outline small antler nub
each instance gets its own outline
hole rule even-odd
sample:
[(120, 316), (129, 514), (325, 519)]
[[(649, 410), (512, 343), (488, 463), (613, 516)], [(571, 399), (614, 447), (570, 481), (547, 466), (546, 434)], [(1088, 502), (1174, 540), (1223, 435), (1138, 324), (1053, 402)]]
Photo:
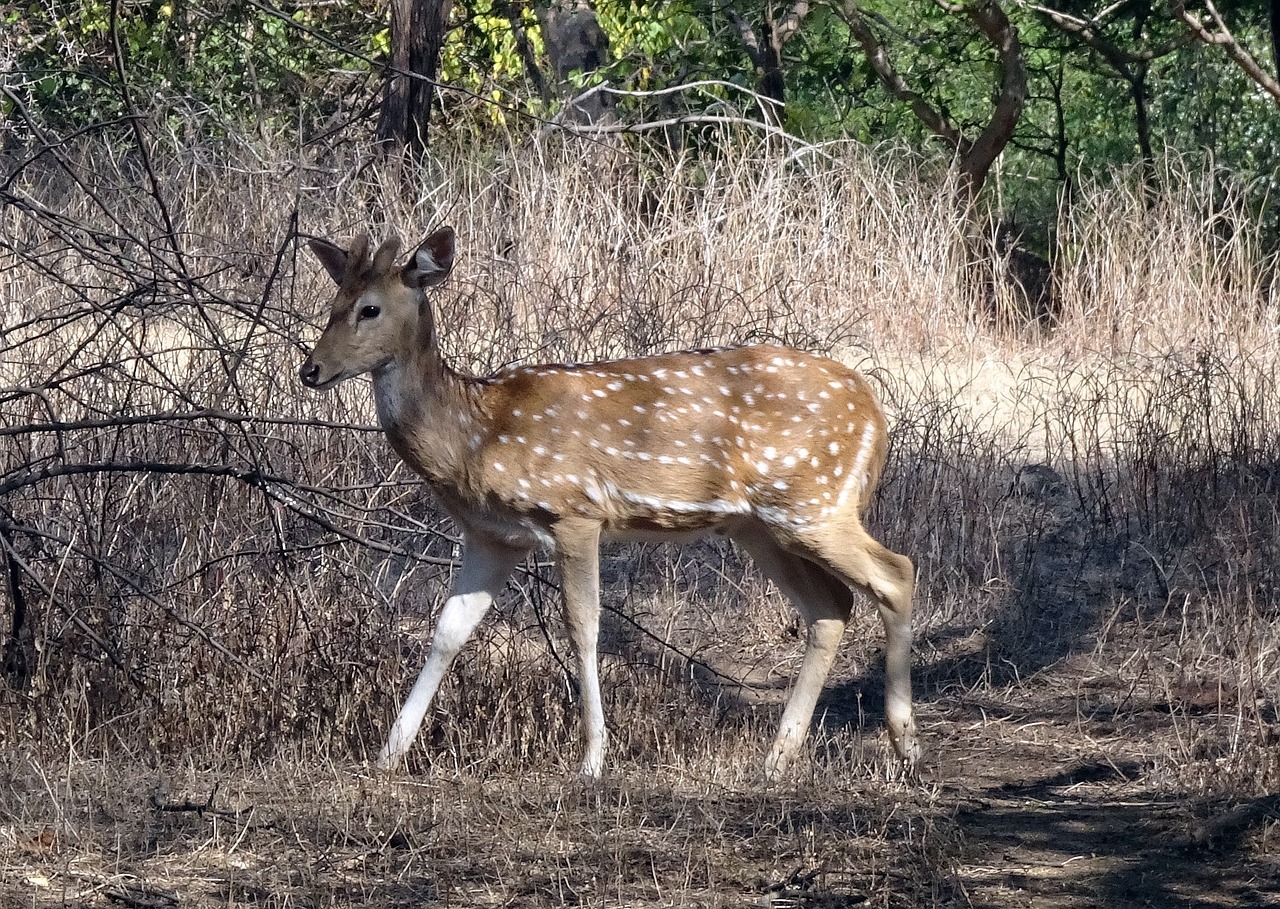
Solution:
[(390, 272), (394, 265), (396, 256), (402, 244), (401, 238), (397, 234), (392, 234), (379, 247), (373, 257), (372, 269), (375, 274), (385, 274)]
[(366, 233), (361, 233), (353, 239), (351, 248), (348, 254), (345, 280), (348, 281), (361, 273), (366, 269), (368, 260), (368, 252), (371, 242), (370, 236)]

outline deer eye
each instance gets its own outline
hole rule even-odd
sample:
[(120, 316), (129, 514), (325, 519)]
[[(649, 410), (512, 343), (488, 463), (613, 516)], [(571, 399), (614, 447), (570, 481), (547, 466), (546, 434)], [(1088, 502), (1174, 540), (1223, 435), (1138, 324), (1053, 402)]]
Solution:
[(379, 306), (373, 305), (367, 305), (362, 307), (359, 313), (360, 320), (377, 318), (379, 316), (381, 311)]

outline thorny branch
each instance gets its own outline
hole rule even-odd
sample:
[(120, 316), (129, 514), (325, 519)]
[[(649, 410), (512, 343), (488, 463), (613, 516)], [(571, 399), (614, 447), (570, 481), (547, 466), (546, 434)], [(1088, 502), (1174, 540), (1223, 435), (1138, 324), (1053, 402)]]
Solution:
[[(60, 654), (77, 670), (123, 680), (122, 690), (156, 700), (156, 666), (170, 667), (147, 650), (180, 640), (192, 662), (212, 661), (256, 686), (272, 685), (275, 662), (258, 660), (259, 640), (236, 626), (259, 621), (261, 585), (246, 598), (236, 574), (258, 573), (287, 580), (274, 595), (312, 583), (320, 574), (389, 601), (418, 567), (437, 578), (453, 571), (459, 540), (427, 505), (420, 484), (392, 470), (379, 428), (351, 419), (290, 416), (294, 402), (264, 401), (261, 389), (278, 390), (280, 365), (304, 345), (304, 324), (287, 304), (300, 220), (298, 200), (265, 241), (238, 243), (195, 235), (183, 220), (184, 199), (163, 178), (163, 155), (131, 93), (125, 48), (118, 33), (119, 0), (109, 5), (116, 83), (127, 115), (58, 136), (28, 117), (28, 132), (39, 144), (0, 173), (0, 202), (12, 228), (0, 236), (0, 262), (51, 291), (35, 306), (0, 313), (0, 562), (6, 574), (0, 609), (0, 697), (29, 690), (32, 664), (44, 670)], [(747, 126), (787, 140), (802, 154), (824, 152), (772, 124), (723, 115), (673, 118), (621, 127), (565, 127), (582, 135), (659, 129), (670, 125)], [(111, 128), (130, 137), (130, 170), (97, 169), (78, 157), (77, 140)], [(606, 604), (657, 650), (728, 684), (743, 685)], [(544, 590), (559, 591), (543, 565), (534, 563), (517, 573), (517, 584), (542, 624)], [(586, 90), (650, 97), (711, 87), (758, 96), (740, 86), (710, 80), (655, 92), (623, 92), (603, 84)], [(308, 641), (305, 657), (335, 674), (360, 656), (337, 649), (316, 653)], [(808, 9), (808, 0), (796, 0), (777, 32), (790, 37)], [(299, 623), (320, 625), (350, 614), (337, 608), (313, 619), (303, 610)], [(42, 191), (50, 178), (77, 204), (54, 202)], [(111, 200), (127, 194), (142, 201), (142, 213), (121, 211)], [(0, 88), (20, 118), (28, 115), (19, 98)], [(541, 625), (555, 660), (563, 660), (546, 625)]]
[[(155, 672), (140, 644), (149, 628), (122, 629), (125, 621), (165, 627), (256, 685), (270, 681), (226, 622), (209, 618), (214, 600), (236, 596), (233, 578), (249, 564), (266, 565), (295, 585), (322, 564), (362, 572), (357, 583), (367, 588), (377, 575), (423, 567), (438, 574), (453, 571), (459, 541), (428, 508), (420, 484), (394, 470), (372, 481), (327, 457), (309, 459), (299, 440), (341, 439), (345, 452), (390, 462), (378, 427), (349, 419), (291, 416), (288, 407), (264, 407), (254, 382), (280, 368), (264, 361), (302, 348), (302, 323), (281, 299), (300, 227), (296, 206), (265, 251), (239, 248), (188, 250), (192, 237), (170, 218), (156, 214), (163, 254), (137, 225), (107, 203), (116, 174), (86, 173), (69, 137), (40, 133), (41, 146), (0, 175), (0, 202), (19, 228), (0, 237), (0, 256), (52, 289), (58, 303), (5, 314), (0, 331), (0, 558), (6, 572), (0, 611), (7, 623), (0, 641), (4, 682), (17, 692), (28, 684), (30, 667), (60, 653), (108, 668), (146, 698)], [(134, 500), (190, 499), (184, 527), (148, 526)], [(66, 209), (46, 203), (28, 172), (57, 173), (84, 204)], [(516, 576), (541, 622), (543, 588), (556, 590), (543, 565), (533, 564)], [(139, 156), (140, 188), (161, 212), (163, 187), (146, 155)], [(619, 612), (643, 636), (691, 666), (719, 673)], [(256, 520), (256, 526), (229, 528), (221, 502), (238, 494), (236, 520)], [(144, 118), (127, 121), (137, 142), (146, 142)], [(736, 122), (727, 118), (705, 118), (707, 124)]]
[[(23, 280), (41, 282), (58, 303), (4, 312), (0, 332), (0, 557), (6, 576), (0, 591), (4, 680), (21, 691), (35, 661), (61, 647), (110, 666), (136, 688), (147, 661), (119, 627), (131, 599), (201, 642), (208, 652), (257, 679), (260, 675), (193, 604), (228, 586), (238, 567), (265, 558), (307, 565), (319, 553), (335, 553), (340, 559), (451, 569), (456, 540), (403, 500), (422, 501), (420, 486), (394, 473), (373, 482), (350, 480), (323, 461), (310, 466), (296, 449), (300, 440), (338, 435), (357, 446), (381, 431), (364, 423), (290, 416), (288, 409), (262, 407), (264, 360), (299, 348), (302, 323), (279, 299), (298, 233), (298, 211), (291, 214), (266, 255), (248, 247), (214, 249), (179, 226), (149, 153), (145, 118), (134, 115), (58, 137), (29, 122), (40, 145), (0, 173), (0, 199), (9, 221), (0, 240), (0, 255)], [(135, 178), (117, 170), (96, 171), (77, 158), (77, 137), (126, 124), (137, 147)], [(136, 498), (170, 499), (180, 493), (210, 510), (187, 515), (189, 529), (148, 523), (151, 510), (134, 507)], [(158, 237), (107, 202), (120, 182), (133, 179), (128, 192), (150, 202)], [(225, 510), (218, 504), (237, 486), (254, 509), (234, 516), (261, 526), (241, 526), (219, 546)], [(52, 178), (79, 203), (68, 207), (47, 203), (42, 193)], [(129, 101), (127, 62), (117, 41), (115, 65), (122, 99)], [(40, 641), (32, 643), (32, 622), (42, 624)]]

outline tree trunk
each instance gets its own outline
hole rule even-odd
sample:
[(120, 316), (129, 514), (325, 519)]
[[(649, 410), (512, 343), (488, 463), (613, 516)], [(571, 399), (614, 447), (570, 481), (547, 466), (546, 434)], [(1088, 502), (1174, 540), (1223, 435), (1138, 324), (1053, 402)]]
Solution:
[(1147, 80), (1148, 68), (1144, 63), (1134, 67), (1130, 85), (1130, 93), (1134, 105), (1135, 129), (1141, 158), (1142, 172), (1144, 184), (1148, 187), (1154, 186), (1155, 168), (1155, 160), (1151, 136), (1150, 119), (1147, 102)]
[(810, 9), (810, 0), (794, 0), (781, 21), (776, 20), (771, 2), (766, 1), (759, 35), (749, 21), (729, 6), (724, 11), (737, 31), (750, 61), (755, 69), (757, 79), (756, 92), (760, 96), (763, 119), (768, 124), (781, 127), (785, 122), (785, 74), (783, 51), (786, 44), (799, 30)]
[(377, 129), (377, 140), (386, 153), (401, 149), (417, 154), (428, 147), (428, 130), (440, 55), (453, 0), (391, 0), (391, 61), (385, 77), (383, 98)]
[(1001, 77), (993, 114), (987, 126), (967, 148), (962, 148), (959, 166), (962, 181), (971, 198), (980, 190), (991, 167), (1013, 135), (1027, 98), (1027, 70), (1016, 28), (1012, 25), (999, 5), (991, 0), (983, 0), (963, 7), (964, 14), (974, 23), (996, 50)]
[(758, 91), (761, 96), (774, 104), (764, 106), (765, 120), (775, 126), (782, 126), (785, 122), (785, 78), (782, 55), (785, 38), (774, 21), (770, 10), (767, 14), (763, 30), (764, 41), (761, 50), (761, 58), (758, 66), (759, 72)]
[(568, 84), (572, 72), (590, 74), (607, 66), (610, 60), (610, 45), (608, 37), (600, 25), (595, 12), (585, 0), (557, 0), (549, 6), (539, 10), (543, 38), (553, 77), (568, 100), (566, 118), (571, 122), (590, 124), (600, 123), (609, 119), (614, 108), (613, 96), (596, 91), (580, 99), (573, 98), (574, 91)]
[(1055, 117), (1054, 146), (1054, 159), (1057, 180), (1064, 186), (1069, 187), (1070, 179), (1070, 172), (1068, 168), (1068, 160), (1069, 140), (1067, 132), (1067, 120), (1063, 94), (1065, 82), (1065, 54), (1059, 60), (1056, 76), (1051, 76), (1050, 80)]

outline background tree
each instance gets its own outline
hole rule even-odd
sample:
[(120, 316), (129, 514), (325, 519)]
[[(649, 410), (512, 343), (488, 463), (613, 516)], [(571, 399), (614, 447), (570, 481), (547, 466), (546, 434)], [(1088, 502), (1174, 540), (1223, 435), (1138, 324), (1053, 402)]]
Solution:
[(384, 150), (401, 149), (417, 154), (427, 147), (431, 108), (435, 93), (440, 59), (453, 0), (391, 0), (390, 59), (386, 72), (376, 134)]
[(587, 80), (610, 64), (610, 40), (601, 25), (593, 7), (584, 0), (553, 0), (538, 10), (543, 39), (552, 75), (568, 105), (566, 113), (568, 120), (590, 124), (599, 123), (608, 119), (614, 107), (613, 96), (602, 92), (593, 92), (577, 99), (572, 79), (575, 73)]
[(893, 98), (909, 105), (912, 113), (956, 154), (962, 189), (969, 200), (982, 188), (992, 165), (1013, 137), (1027, 97), (1027, 71), (1017, 30), (997, 3), (988, 0), (943, 6), (948, 14), (962, 16), (971, 22), (995, 51), (995, 101), (986, 125), (973, 137), (943, 107), (933, 104), (925, 94), (912, 87), (894, 66), (882, 43), (871, 28), (860, 6), (852, 0), (845, 0), (843, 8), (845, 21), (865, 52), (868, 64)]
[[(1184, 0), (1174, 0), (1171, 5), (1174, 12), (1186, 25), (1195, 39), (1209, 46), (1220, 46), (1231, 60), (1255, 83), (1280, 103), (1280, 85), (1272, 75), (1264, 70), (1236, 38), (1211, 0), (1204, 0), (1205, 16), (1201, 17), (1188, 9)], [(1273, 56), (1277, 57), (1276, 65), (1280, 69), (1280, 37), (1276, 30), (1280, 23), (1280, 11), (1273, 0), (1269, 5), (1269, 17)]]
[(1152, 16), (1151, 3), (1139, 2), (1131, 4), (1106, 6), (1096, 14), (1075, 14), (1046, 6), (1032, 5), (1031, 9), (1043, 15), (1047, 21), (1094, 54), (1109, 71), (1125, 83), (1132, 103), (1136, 140), (1146, 177), (1150, 181), (1155, 163), (1148, 98), (1149, 94), (1148, 79), (1152, 62), (1175, 52), (1190, 43), (1192, 36), (1184, 30), (1175, 28), (1172, 23)]
[(797, 35), (811, 8), (809, 0), (796, 0), (778, 11), (772, 2), (765, 0), (759, 29), (736, 10), (733, 3), (726, 5), (725, 12), (734, 26), (757, 75), (756, 91), (763, 100), (761, 110), (766, 121), (774, 125), (782, 125), (785, 121), (786, 84), (783, 51), (786, 44)]
[[(0, 11), (0, 135), (10, 144), (86, 129), (119, 130), (134, 113), (154, 117), (180, 136), (303, 128), (306, 139), (339, 135), (355, 119), (386, 149), (425, 149), (433, 113), (470, 142), (507, 142), (512, 133), (541, 129), (548, 118), (598, 121), (609, 104), (624, 127), (672, 121), (671, 141), (703, 147), (715, 138), (692, 125), (700, 117), (729, 115), (816, 142), (840, 138), (898, 142), (958, 164), (972, 196), (996, 181), (992, 198), (1021, 221), (1052, 230), (1058, 197), (1078, 179), (1136, 162), (1150, 170), (1166, 155), (1211, 155), (1216, 165), (1243, 175), (1262, 206), (1279, 189), (1274, 162), (1280, 158), (1280, 120), (1269, 84), (1273, 2), (1258, 0), (1168, 5), (1149, 0), (1117, 5), (1085, 0), (942, 3), (937, 0), (851, 0), (850, 4), (807, 0), (727, 6), (703, 0), (394, 0), (390, 16), (376, 0), (277, 6), (244, 0), (113, 1), (85, 0)], [(154, 99), (151, 110), (126, 110), (115, 60), (118, 46), (133, 99)], [(561, 113), (568, 97), (584, 95), (594, 110)], [(776, 100), (763, 115), (752, 92)], [(589, 90), (607, 81), (611, 92)]]

